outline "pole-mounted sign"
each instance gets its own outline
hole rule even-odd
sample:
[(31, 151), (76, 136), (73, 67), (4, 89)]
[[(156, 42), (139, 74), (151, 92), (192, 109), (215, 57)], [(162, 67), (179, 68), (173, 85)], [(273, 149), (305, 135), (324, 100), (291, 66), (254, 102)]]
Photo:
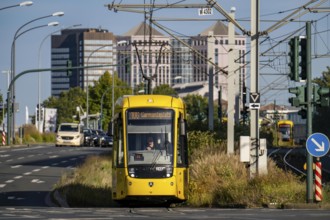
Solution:
[(307, 140), (306, 143), (306, 147), (309, 154), (315, 157), (320, 157), (324, 156), (328, 153), (329, 149), (329, 140), (327, 136), (321, 133), (315, 133), (311, 135), (310, 135)]

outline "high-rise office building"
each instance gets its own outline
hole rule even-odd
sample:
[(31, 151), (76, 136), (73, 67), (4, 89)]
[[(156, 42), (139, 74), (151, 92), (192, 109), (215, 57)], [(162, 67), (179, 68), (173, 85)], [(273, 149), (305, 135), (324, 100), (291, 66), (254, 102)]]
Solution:
[(107, 30), (103, 29), (84, 29), (66, 29), (62, 31), (60, 35), (52, 35), (51, 44), (51, 64), (52, 68), (66, 67), (68, 59), (72, 62), (72, 67), (81, 66), (110, 65), (115, 65), (88, 69), (74, 69), (69, 76), (66, 71), (52, 71), (51, 78), (51, 95), (57, 97), (59, 96), (61, 92), (66, 91), (74, 87), (79, 87), (86, 90), (87, 85), (93, 85), (93, 82), (98, 80), (100, 76), (104, 74), (107, 70), (112, 75), (116, 69), (116, 46), (115, 48), (116, 41), (115, 36)]

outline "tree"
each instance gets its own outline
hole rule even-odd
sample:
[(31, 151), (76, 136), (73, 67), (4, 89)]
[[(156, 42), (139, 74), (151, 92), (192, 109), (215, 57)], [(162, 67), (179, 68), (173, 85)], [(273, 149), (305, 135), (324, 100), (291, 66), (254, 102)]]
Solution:
[(207, 98), (201, 97), (203, 96), (192, 94), (194, 95), (188, 95), (185, 97), (183, 99), (186, 105), (187, 113), (187, 118), (188, 126), (189, 130), (207, 130), (208, 128), (207, 122), (208, 112), (207, 114), (208, 108), (208, 102)]
[[(328, 107), (323, 107), (317, 106), (315, 109), (314, 113), (313, 122), (313, 133), (318, 132), (319, 132), (323, 133), (329, 137), (330, 137), (330, 132), (329, 128), (330, 120), (329, 114), (330, 116), (330, 108)], [(327, 67), (327, 71), (322, 72), (322, 77), (316, 78), (312, 81), (322, 87), (326, 87), (330, 88), (330, 67)]]
[(158, 94), (165, 95), (176, 96), (177, 94), (177, 92), (171, 87), (169, 87), (171, 86), (167, 84), (163, 84), (158, 86), (153, 89), (153, 94)]
[[(92, 114), (101, 113), (101, 106), (102, 96), (104, 95), (103, 99), (102, 108), (103, 115), (102, 124), (102, 129), (107, 130), (108, 125), (111, 120), (112, 116), (112, 103), (115, 103), (118, 98), (124, 95), (132, 94), (132, 90), (126, 83), (122, 81), (116, 76), (116, 72), (114, 78), (109, 72), (105, 72), (98, 80), (99, 81), (94, 81), (94, 86), (89, 88), (89, 113)], [(114, 91), (114, 100), (112, 100), (112, 91)], [(112, 89), (113, 84), (112, 82), (113, 78), (115, 87)]]
[(59, 98), (51, 97), (50, 97), (46, 100), (43, 102), (43, 106), (50, 108), (56, 108), (57, 110), (57, 124), (59, 124), (65, 122), (76, 122), (80, 120), (76, 118), (77, 116), (77, 107), (80, 107), (86, 103), (86, 93), (79, 87), (74, 87), (76, 88), (72, 88), (65, 92), (61, 93)]

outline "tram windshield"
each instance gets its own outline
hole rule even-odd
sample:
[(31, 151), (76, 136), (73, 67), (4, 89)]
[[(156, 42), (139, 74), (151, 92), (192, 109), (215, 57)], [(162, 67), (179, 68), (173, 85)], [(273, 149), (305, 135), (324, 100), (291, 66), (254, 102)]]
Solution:
[(127, 150), (128, 154), (127, 157), (128, 165), (150, 165), (154, 166), (159, 165), (171, 165), (173, 162), (173, 144), (174, 135), (173, 137), (174, 110), (162, 109), (138, 108), (140, 109), (131, 109), (127, 110)]
[(283, 124), (279, 126), (279, 132), (281, 133), (282, 141), (288, 141), (290, 140), (291, 132), (291, 126), (288, 124)]

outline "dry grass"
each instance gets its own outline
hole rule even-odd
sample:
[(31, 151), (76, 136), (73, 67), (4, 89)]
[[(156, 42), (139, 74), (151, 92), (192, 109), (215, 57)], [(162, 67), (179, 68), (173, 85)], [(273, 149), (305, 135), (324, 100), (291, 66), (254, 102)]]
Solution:
[(221, 150), (223, 147), (219, 146), (217, 152), (213, 146), (209, 151), (206, 147), (200, 151), (196, 151), (192, 156), (190, 171), (190, 189), (189, 204), (193, 206), (206, 206), (210, 207), (214, 206), (229, 207), (260, 207), (272, 204), (280, 206), (287, 203), (304, 202), (305, 196), (305, 184), (301, 182), (298, 177), (290, 173), (285, 172), (277, 167), (274, 162), (269, 161), (268, 166), (268, 175), (263, 175), (250, 179), (248, 170), (243, 163), (239, 162), (239, 155), (233, 155), (229, 156)]
[[(198, 207), (202, 206), (211, 207), (259, 207), (266, 206), (270, 204), (280, 207), (285, 204), (292, 203), (305, 203), (306, 191), (305, 182), (301, 182), (298, 176), (278, 168), (274, 162), (270, 160), (268, 163), (268, 175), (263, 175), (250, 179), (248, 169), (243, 163), (239, 162), (239, 155), (234, 155), (228, 156), (224, 151), (227, 143), (219, 141), (209, 140), (213, 135), (209, 133), (194, 133), (189, 136), (190, 158), (190, 176), (188, 205)], [(93, 156), (88, 158), (84, 164), (83, 164), (72, 173), (63, 175), (56, 187), (61, 192), (67, 196), (67, 200), (71, 207), (101, 206), (105, 207), (114, 206), (115, 204), (111, 199), (111, 155), (105, 155), (103, 156)], [(324, 198), (329, 199), (330, 191), (328, 187), (324, 193)], [(197, 137), (202, 135), (202, 139)]]
[(97, 207), (105, 207), (115, 205), (111, 198), (111, 187), (112, 183), (111, 166), (111, 155), (109, 154), (99, 156), (91, 156), (87, 158), (85, 162), (71, 173), (64, 173), (55, 188), (60, 191), (61, 194), (66, 196), (68, 204), (72, 207), (88, 207), (92, 206)]

